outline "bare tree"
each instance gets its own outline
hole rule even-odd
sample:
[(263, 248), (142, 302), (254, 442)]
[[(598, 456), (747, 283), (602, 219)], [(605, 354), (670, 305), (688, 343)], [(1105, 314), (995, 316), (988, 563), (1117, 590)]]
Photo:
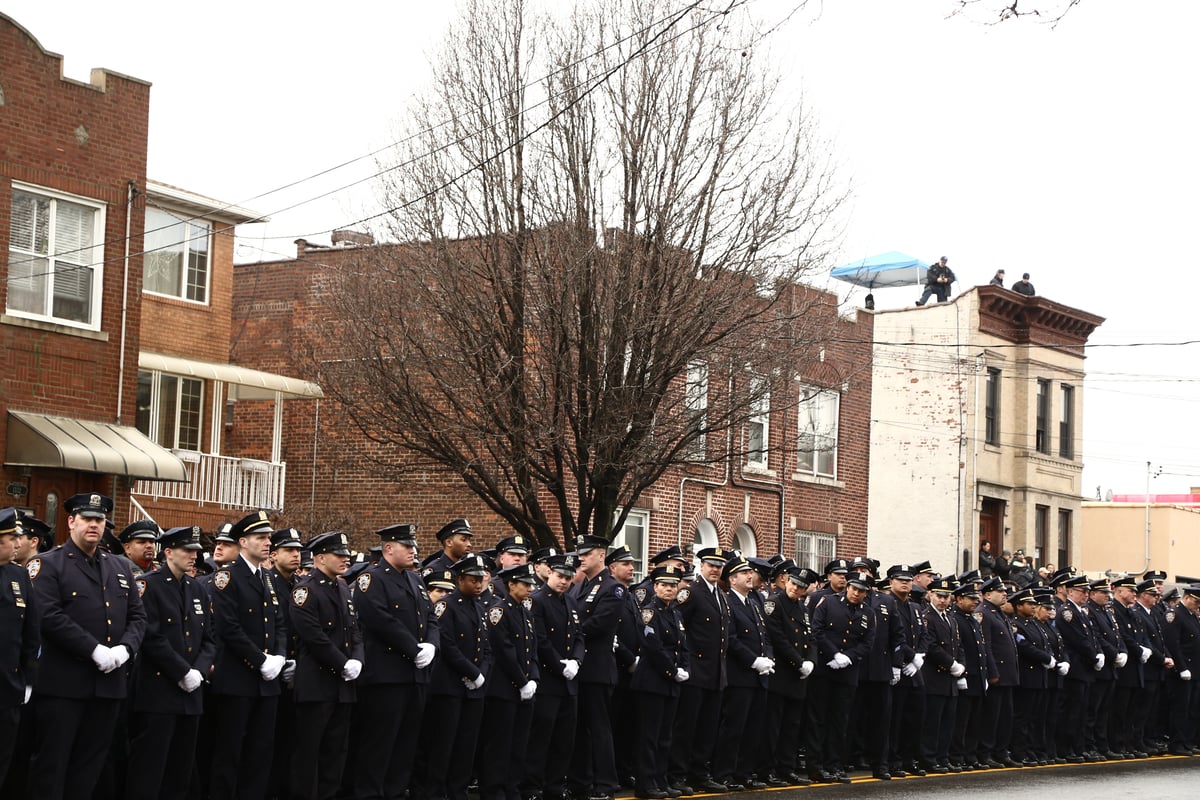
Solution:
[(1081, 0), (954, 0), (951, 15), (967, 15), (988, 24), (992, 24), (1024, 18), (1055, 26), (1074, 8), (1081, 3)]
[(746, 449), (737, 433), (769, 395), (773, 410), (798, 401), (795, 372), (819, 359), (835, 320), (830, 297), (799, 285), (807, 275), (825, 268), (837, 211), (846, 194), (804, 108), (779, 109), (776, 80), (766, 71), (741, 0), (719, 8), (644, 0), (598, 0), (565, 18), (535, 17), (521, 0), (473, 1), (439, 53), (430, 91), (414, 105), (382, 193), (390, 208), (386, 236), (403, 244), (364, 249), (354, 266), (327, 275), (328, 299), (338, 323), (314, 348), (322, 379), (357, 429), (375, 442), (376, 467), (393, 475), (428, 463), (451, 469), (514, 528), (546, 544), (592, 531), (608, 536), (643, 492), (672, 467), (698, 468)]

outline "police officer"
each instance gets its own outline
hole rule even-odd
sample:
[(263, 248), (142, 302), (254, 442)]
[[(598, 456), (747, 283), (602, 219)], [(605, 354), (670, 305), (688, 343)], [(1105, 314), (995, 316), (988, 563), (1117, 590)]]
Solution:
[(679, 694), (679, 686), (687, 682), (689, 661), (679, 615), (673, 604), (682, 570), (673, 564), (655, 568), (650, 575), (655, 595), (639, 610), (640, 634), (639, 660), (631, 681), (638, 721), (635, 747), (636, 759), (634, 788), (636, 797), (651, 800), (664, 800), (672, 795), (666, 782), (673, 730), (674, 710)]
[(578, 563), (575, 554), (550, 555), (546, 562), (549, 568), (544, 584), (531, 594), (532, 611), (538, 650), (538, 665), (541, 678), (535, 698), (522, 795), (532, 797), (542, 793), (544, 800), (564, 800), (566, 792), (566, 769), (574, 746), (577, 718), (578, 673), (585, 649), (575, 597), (569, 591)]
[(0, 512), (0, 781), (4, 782), (15, 747), (20, 725), (22, 706), (28, 702), (35, 679), (40, 638), (39, 621), (31, 583), (26, 570), (12, 561), (17, 550), (21, 524), (15, 509), (7, 508)]
[(926, 606), (912, 596), (918, 566), (898, 563), (889, 567), (886, 573), (890, 593), (895, 603), (895, 613), (902, 634), (900, 647), (901, 677), (893, 688), (893, 711), (890, 737), (889, 773), (894, 777), (905, 777), (910, 771), (918, 775), (925, 774), (920, 763), (920, 737), (924, 727), (925, 702), (922, 672), (925, 656), (927, 635), (925, 618)]
[(274, 728), (280, 690), (280, 677), (286, 662), (288, 635), (282, 604), (288, 602), (288, 595), (281, 596), (263, 564), (269, 553), (272, 529), (267, 512), (259, 511), (243, 517), (232, 527), (230, 535), (238, 540), (240, 554), (235, 561), (215, 572), (212, 580), (215, 627), (219, 651), (212, 678), (212, 713), (214, 736), (210, 794), (213, 799), (265, 797), (274, 745)]
[(1131, 576), (1114, 580), (1111, 585), (1114, 595), (1112, 607), (1117, 630), (1128, 655), (1126, 665), (1118, 671), (1108, 732), (1109, 741), (1113, 748), (1124, 757), (1148, 758), (1148, 753), (1140, 749), (1140, 735), (1134, 723), (1136, 719), (1135, 705), (1140, 703), (1145, 694), (1145, 665), (1153, 654), (1142, 616), (1137, 612), (1136, 593), (1137, 580)]
[(625, 720), (632, 718), (634, 712), (630, 681), (640, 654), (641, 630), (640, 618), (642, 602), (638, 600), (632, 585), (636, 562), (631, 552), (623, 545), (609, 551), (605, 558), (605, 565), (612, 576), (625, 591), (616, 636), (617, 683), (613, 689), (610, 705), (610, 718), (613, 722), (614, 759), (621, 784), (632, 786), (634, 771), (634, 738), (624, 734)]
[(49, 525), (34, 516), (18, 511), (17, 515), (18, 529), (18, 538), (17, 549), (11, 562), (24, 568), (29, 560), (40, 553), (44, 552), (53, 546), (53, 536)]
[(803, 785), (811, 782), (797, 771), (797, 761), (805, 715), (805, 702), (808, 679), (814, 669), (815, 645), (804, 597), (810, 583), (816, 576), (812, 570), (791, 567), (785, 572), (786, 582), (764, 602), (765, 622), (774, 655), (774, 671), (768, 676), (768, 700), (766, 708), (766, 727), (773, 771), (764, 782), (771, 785), (783, 782)]
[[(889, 591), (871, 590), (868, 595), (866, 602), (876, 616), (877, 628), (873, 643), (860, 673), (856, 701), (858, 709), (869, 709), (869, 713), (861, 713), (854, 716), (863, 724), (857, 733), (863, 756), (871, 768), (873, 777), (880, 780), (889, 780), (891, 717), (893, 713), (893, 687), (898, 685), (902, 676), (904, 632), (897, 608), (896, 600)], [(872, 579), (876, 570), (873, 560), (857, 559), (852, 565), (852, 570), (870, 572)], [(890, 579), (886, 584), (890, 591)]]
[(1059, 755), (1071, 763), (1102, 760), (1096, 755), (1085, 750), (1085, 725), (1089, 690), (1098, 672), (1104, 668), (1107, 659), (1101, 649), (1094, 622), (1085, 607), (1088, 590), (1087, 576), (1079, 575), (1058, 582), (1066, 591), (1066, 599), (1058, 614), (1055, 626), (1065, 645), (1064, 658), (1071, 665), (1063, 683), (1062, 715), (1059, 721)]
[(926, 617), (927, 623), (926, 657), (922, 669), (926, 700), (926, 715), (922, 738), (923, 769), (939, 774), (949, 773), (949, 750), (955, 722), (955, 701), (958, 693), (957, 682), (965, 671), (963, 651), (957, 623), (948, 615), (954, 586), (952, 579), (940, 578), (928, 584), (926, 596), (931, 608)]
[(500, 570), (497, 576), (505, 585), (505, 594), (495, 598), (487, 611), (488, 635), (494, 661), (492, 679), (488, 682), (482, 728), (490, 733), (483, 738), (480, 780), (480, 800), (520, 800), (519, 787), (523, 779), (524, 754), (540, 675), (537, 656), (537, 644), (529, 597), (536, 583), (536, 577), (531, 564), (518, 564)]
[(1013, 594), (1010, 599), (1015, 612), (1014, 639), (1018, 661), (1018, 686), (1014, 693), (1013, 704), (1014, 715), (1010, 756), (1024, 766), (1034, 766), (1045, 757), (1046, 746), (1044, 720), (1047, 714), (1048, 690), (1051, 670), (1056, 667), (1057, 661), (1048, 629), (1037, 620), (1037, 602), (1032, 589), (1023, 589)]
[(214, 537), (214, 546), (212, 558), (213, 570), (199, 579), (200, 586), (205, 593), (211, 606), (212, 583), (216, 570), (233, 563), (238, 557), (240, 548), (237, 540), (232, 534), (233, 522), (224, 522), (219, 525)]
[(1013, 694), (1020, 681), (1019, 665), (1016, 647), (1015, 624), (1001, 608), (1007, 603), (1007, 589), (1000, 577), (992, 577), (979, 588), (983, 601), (978, 609), (982, 614), (983, 637), (988, 646), (996, 672), (996, 680), (991, 683), (985, 696), (980, 727), (980, 760), (986, 767), (1019, 766), (1008, 754), (1012, 736)]
[[(517, 534), (500, 539), (495, 548), (495, 559), (499, 571), (527, 563), (530, 550), (530, 539), (520, 534)], [(497, 573), (491, 582), (492, 591), (494, 595), (502, 597), (507, 590), (505, 582)]]
[(362, 670), (364, 657), (362, 637), (349, 587), (338, 578), (349, 568), (350, 551), (347, 535), (339, 530), (316, 535), (307, 545), (314, 558), (314, 571), (299, 582), (290, 594), (292, 634), (299, 644), (295, 675), (295, 697), (297, 732), (292, 759), (292, 789), (294, 797), (309, 800), (333, 800), (339, 787), (347, 752), (352, 706), (356, 698), (354, 683)]
[(27, 567), (41, 618), (42, 647), (34, 705), (35, 745), (30, 770), (31, 796), (51, 799), (89, 796), (103, 769), (120, 711), (128, 690), (128, 662), (139, 650), (145, 631), (145, 613), (130, 569), (99, 548), (106, 519), (113, 509), (112, 499), (101, 494), (76, 494), (64, 501), (70, 538), (61, 547), (29, 561)]
[(122, 545), (124, 554), (132, 564), (135, 577), (155, 568), (154, 564), (157, 542), (162, 531), (153, 520), (146, 519), (133, 522), (122, 530), (118, 537)]
[[(300, 531), (293, 527), (278, 529), (271, 536), (271, 566), (267, 571), (273, 582), (281, 601), (284, 623), (289, 631), (293, 630), (290, 618), (290, 604), (287, 600), (301, 579), (298, 571), (303, 543)], [(297, 730), (293, 688), (298, 646), (296, 636), (289, 636), (287, 659), (281, 676), (282, 682), (276, 715), (275, 734), (275, 748), (277, 752), (291, 753)], [(292, 772), (288, 758), (280, 757), (273, 760), (270, 784), (278, 797), (291, 797)]]
[(426, 782), (427, 796), (435, 800), (466, 800), (483, 711), (486, 683), (490, 678), (493, 660), (487, 629), (486, 608), (481, 598), (487, 584), (488, 568), (482, 555), (467, 555), (452, 568), (457, 580), (457, 589), (434, 605), (434, 613), (440, 627), (440, 647), (431, 678), (429, 706), (426, 713), (436, 720), (445, 733), (429, 742)]
[(1096, 673), (1096, 679), (1089, 692), (1085, 737), (1086, 750), (1098, 758), (1120, 758), (1112, 749), (1108, 735), (1109, 713), (1118, 674), (1124, 670), (1128, 661), (1128, 653), (1120, 634), (1112, 608), (1112, 589), (1107, 579), (1100, 579), (1089, 583), (1086, 606), (1097, 633), (1098, 642), (1105, 657), (1104, 667)]
[(978, 609), (981, 599), (978, 589), (979, 577), (977, 572), (953, 592), (954, 607), (951, 615), (958, 628), (963, 654), (962, 663), (966, 671), (957, 680), (958, 696), (956, 701), (954, 735), (951, 745), (951, 771), (985, 769), (979, 758), (980, 725), (984, 696), (988, 686), (998, 678), (993, 659), (984, 637), (982, 628), (983, 614)]
[(1149, 755), (1159, 755), (1167, 750), (1162, 740), (1164, 730), (1163, 719), (1157, 714), (1167, 674), (1174, 669), (1174, 662), (1167, 650), (1161, 624), (1154, 610), (1160, 597), (1160, 590), (1153, 578), (1139, 582), (1135, 588), (1136, 602), (1131, 610), (1143, 624), (1151, 653), (1144, 662), (1144, 694), (1141, 701), (1135, 705), (1132, 723), (1135, 734), (1134, 742)]
[(133, 694), (130, 751), (138, 755), (138, 765), (127, 772), (127, 797), (139, 799), (186, 798), (193, 773), (199, 723), (204, 710), (202, 684), (209, 675), (218, 649), (202, 589), (188, 573), (201, 548), (199, 526), (183, 526), (167, 530), (156, 541), (165, 557), (162, 568), (138, 577), (137, 584), (146, 612), (147, 626)]
[(1200, 618), (1196, 615), (1200, 607), (1200, 586), (1190, 585), (1183, 587), (1179, 607), (1164, 612), (1164, 639), (1175, 668), (1167, 676), (1167, 693), (1170, 709), (1168, 723), (1170, 742), (1168, 753), (1175, 755), (1193, 755), (1192, 749), (1196, 728), (1192, 681), (1200, 672)]
[(467, 519), (461, 518), (452, 521), (443, 526), (435, 536), (442, 548), (441, 552), (433, 555), (422, 563), (421, 577), (430, 573), (452, 568), (454, 564), (458, 563), (471, 552), (473, 532)]
[[(358, 683), (358, 705), (354, 713), (355, 725), (361, 735), (356, 754), (355, 796), (367, 800), (401, 797), (409, 786), (427, 698), (431, 669), (440, 640), (433, 599), (413, 570), (417, 545), (415, 524), (400, 523), (376, 531), (382, 545), (381, 559), (358, 576), (354, 585), (354, 598), (364, 639), (365, 665)], [(430, 573), (426, 580), (445, 581), (449, 571)], [(447, 588), (455, 589), (454, 578), (450, 574)]]

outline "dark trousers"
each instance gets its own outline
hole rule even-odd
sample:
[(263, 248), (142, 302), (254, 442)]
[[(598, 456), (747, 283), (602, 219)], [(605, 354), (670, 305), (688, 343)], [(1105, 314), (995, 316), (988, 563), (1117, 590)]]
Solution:
[(960, 693), (957, 699), (955, 712), (954, 735), (950, 750), (952, 762), (960, 764), (975, 764), (978, 760), (979, 728), (984, 696)]
[(132, 716), (130, 750), (137, 755), (137, 763), (127, 770), (125, 797), (131, 800), (180, 800), (188, 796), (194, 765), (200, 716), (136, 712)]
[(765, 689), (754, 687), (731, 687), (726, 688), (723, 698), (717, 749), (713, 762), (712, 774), (715, 780), (722, 783), (744, 783), (753, 777), (754, 758), (761, 750), (758, 725), (750, 723), (751, 719), (757, 723), (766, 694)]
[(0, 709), (0, 787), (5, 782), (16, 745), (21, 715), (21, 706), (16, 706)]
[(615, 794), (619, 786), (612, 738), (613, 734), (610, 715), (610, 704), (613, 687), (594, 683), (584, 683), (579, 686), (578, 705), (579, 729), (568, 775), (568, 784), (574, 792), (582, 794)]
[(670, 756), (673, 726), (678, 698), (645, 692), (632, 694), (633, 705), (636, 710), (638, 723), (635, 734), (630, 736), (636, 756), (635, 779), (635, 791), (640, 792), (665, 791), (668, 785), (667, 776)]
[[(1108, 740), (1111, 748), (1120, 753), (1131, 752), (1142, 749), (1138, 746), (1134, 710), (1135, 698), (1140, 698), (1144, 691), (1138, 687), (1117, 684), (1113, 691), (1113, 700), (1108, 719)], [(1131, 663), (1126, 669), (1134, 668)]]
[(274, 751), (280, 755), (273, 760), (267, 795), (279, 798), (292, 798), (293, 773), (291, 767), (291, 759), (287, 754), (292, 753), (297, 730), (297, 722), (293, 690), (282, 684), (276, 708), (274, 732)]
[(797, 768), (799, 748), (802, 740), (801, 735), (805, 721), (806, 706), (804, 697), (796, 698), (776, 693), (768, 693), (766, 709), (767, 728), (765, 733), (767, 742), (773, 742), (771, 774), (781, 777), (795, 772)]
[(334, 800), (339, 789), (348, 751), (350, 724), (353, 707), (352, 703), (324, 702), (298, 702), (294, 704), (297, 727), (304, 735), (296, 736), (291, 759), (291, 772), (292, 796), (298, 800)]
[(1145, 751), (1156, 747), (1153, 743), (1158, 741), (1160, 737), (1156, 735), (1158, 724), (1157, 712), (1159, 707), (1159, 701), (1163, 685), (1163, 681), (1154, 680), (1147, 681), (1136, 701), (1131, 704), (1132, 743), (1140, 750)]
[(1013, 727), (1013, 703), (1014, 687), (1006, 686), (992, 685), (985, 694), (979, 729), (979, 753), (981, 760), (991, 759), (1001, 761), (1008, 756)]
[(1058, 755), (1065, 758), (1076, 758), (1082, 756), (1085, 749), (1085, 726), (1089, 685), (1082, 681), (1068, 678), (1059, 692), (1061, 711), (1057, 737), (1059, 746)]
[(213, 759), (210, 783), (210, 800), (260, 800), (265, 797), (270, 776), (274, 747), (273, 738), (278, 696), (248, 697), (214, 694), (212, 700), (214, 719)]
[(357, 687), (357, 701), (353, 712), (354, 726), (360, 733), (354, 766), (354, 796), (359, 800), (400, 800), (411, 783), (415, 756), (426, 704), (426, 686), (414, 684), (383, 684)]
[(1110, 680), (1098, 680), (1089, 687), (1088, 704), (1085, 728), (1085, 746), (1088, 751), (1103, 753), (1111, 749), (1108, 737), (1108, 721), (1115, 682)]
[(1057, 758), (1059, 754), (1059, 746), (1057, 733), (1062, 712), (1061, 707), (1063, 691), (1061, 686), (1051, 686), (1046, 690), (1045, 713), (1043, 728), (1044, 743), (1043, 747), (1047, 761)]
[(722, 691), (690, 687), (685, 684), (682, 688), (676, 715), (676, 729), (672, 746), (669, 778), (672, 783), (711, 778), (711, 763), (716, 747), (717, 733), (721, 710)]
[(90, 800), (108, 755), (122, 700), (76, 699), (42, 696), (34, 699), (35, 736), (34, 753), (30, 766), (30, 796), (43, 800)]
[(926, 765), (947, 765), (949, 761), (949, 751), (951, 738), (955, 727), (957, 697), (937, 694), (927, 694), (925, 727), (922, 733), (922, 758)]
[(847, 737), (847, 726), (854, 699), (855, 687), (832, 682), (818, 674), (813, 676), (807, 699), (807, 767), (810, 773), (816, 773), (823, 770), (835, 772), (843, 769), (849, 757)]
[(635, 770), (635, 756), (632, 737), (628, 735), (627, 726), (629, 720), (636, 718), (635, 705), (636, 700), (630, 688), (630, 674), (621, 667), (617, 685), (613, 690), (610, 706), (610, 718), (615, 726), (612, 734), (616, 770), (620, 784), (625, 785), (633, 777)]
[(525, 777), (522, 788), (524, 794), (542, 793), (547, 798), (561, 797), (566, 791), (566, 771), (574, 746), (577, 717), (577, 698), (570, 695), (544, 695), (539, 692), (535, 697), (525, 764)]
[(1190, 723), (1190, 709), (1192, 697), (1194, 693), (1191, 681), (1183, 681), (1173, 676), (1167, 679), (1166, 685), (1169, 701), (1169, 710), (1168, 729), (1170, 740), (1170, 749), (1173, 751), (1179, 748), (1191, 748), (1194, 732)]
[(859, 731), (859, 739), (862, 743), (862, 757), (873, 770), (885, 771), (889, 763), (891, 720), (893, 709), (893, 687), (886, 682), (878, 681), (868, 681), (859, 684), (856, 700), (864, 712), (860, 717), (863, 724)]
[(893, 702), (890, 737), (890, 767), (903, 768), (921, 760), (920, 742), (925, 720), (925, 694), (923, 686), (915, 686), (903, 679), (893, 690)]
[(438, 722), (441, 735), (434, 738), (429, 744), (427, 763), (427, 783), (429, 797), (436, 799), (466, 800), (484, 705), (483, 698), (469, 698), (433, 694), (428, 704), (427, 715)]
[(1047, 757), (1046, 748), (1045, 722), (1047, 715), (1048, 691), (1041, 689), (1019, 688), (1014, 692), (1013, 713), (1012, 757), (1022, 760), (1043, 760)]
[(490, 696), (486, 701), (483, 716), (482, 729), (490, 733), (482, 738), (482, 757), (480, 762), (479, 791), (480, 800), (520, 800), (519, 788), (524, 777), (523, 770), (524, 758), (533, 708), (533, 701), (522, 702)]

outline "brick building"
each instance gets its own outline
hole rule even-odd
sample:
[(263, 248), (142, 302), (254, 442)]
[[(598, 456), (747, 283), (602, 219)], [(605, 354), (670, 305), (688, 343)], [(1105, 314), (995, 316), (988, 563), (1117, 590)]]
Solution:
[[(719, 544), (766, 556), (779, 551), (818, 568), (835, 555), (859, 555), (865, 551), (869, 453), (871, 315), (841, 318), (835, 297), (798, 286), (795, 291), (820, 296), (819, 311), (828, 318), (829, 342), (814, 365), (797, 369), (813, 383), (795, 380), (795, 396), (767, 410), (735, 435), (768, 442), (751, 457), (724, 458), (713, 464), (673, 469), (643, 496), (614, 541), (626, 544), (640, 560), (669, 544)], [(462, 515), (471, 519), (480, 547), (487, 547), (511, 531), (454, 476), (438, 468), (411, 469), (400, 483), (379, 478), (366, 462), (380, 457), (415, 465), (406, 452), (384, 453), (353, 430), (330, 400), (287, 404), (282, 457), (290, 466), (288, 520), (300, 528), (347, 528), (361, 548), (370, 542), (369, 531), (397, 521), (418, 522), (423, 553), (436, 546), (432, 534), (446, 521)], [(324, 301), (322, 274), (357, 262), (362, 247), (383, 247), (336, 233), (332, 247), (298, 241), (296, 259), (237, 265), (234, 292), (234, 328), (242, 332), (233, 347), (233, 360), (253, 368), (313, 377), (306, 335), (337, 335)], [(230, 437), (262, 437), (265, 414), (241, 403)], [(805, 436), (818, 450), (796, 454), (796, 440)], [(711, 382), (708, 392), (720, 392), (719, 380)], [(747, 452), (741, 442), (725, 451)]]

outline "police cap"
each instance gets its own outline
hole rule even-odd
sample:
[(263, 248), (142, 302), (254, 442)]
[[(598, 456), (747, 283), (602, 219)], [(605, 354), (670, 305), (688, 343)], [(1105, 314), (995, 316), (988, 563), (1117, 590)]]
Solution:
[(68, 515), (81, 516), (88, 518), (105, 518), (112, 514), (113, 502), (111, 497), (95, 493), (79, 493), (67, 498), (62, 504)]
[(169, 548), (180, 548), (191, 551), (199, 551), (203, 549), (200, 541), (201, 531), (200, 526), (179, 526), (164, 531), (158, 539), (160, 546), (165, 550)]

